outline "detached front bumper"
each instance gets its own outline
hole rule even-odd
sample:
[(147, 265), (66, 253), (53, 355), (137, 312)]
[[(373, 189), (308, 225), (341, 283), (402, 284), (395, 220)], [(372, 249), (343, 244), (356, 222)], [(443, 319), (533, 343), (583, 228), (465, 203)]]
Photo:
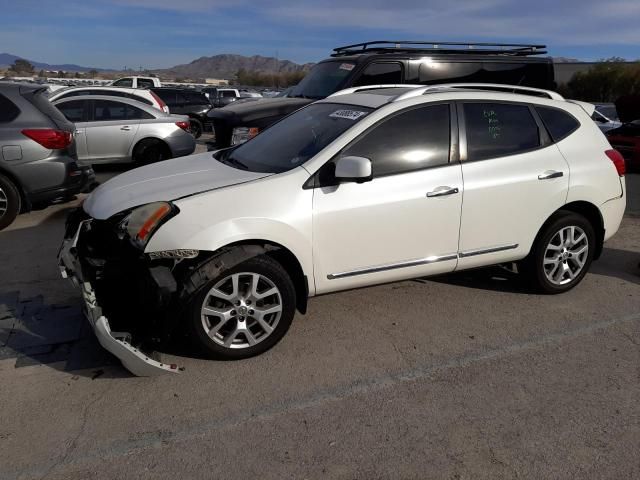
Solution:
[(138, 376), (153, 376), (165, 373), (178, 373), (178, 365), (162, 363), (136, 348), (131, 343), (131, 335), (126, 332), (112, 332), (107, 318), (103, 315), (102, 310), (97, 301), (94, 287), (84, 278), (81, 261), (78, 257), (76, 247), (82, 230), (87, 226), (89, 219), (81, 222), (73, 236), (65, 238), (60, 248), (58, 256), (58, 262), (62, 277), (69, 279), (80, 289), (83, 298), (85, 315), (89, 321), (100, 344), (107, 350), (117, 357), (130, 372)]

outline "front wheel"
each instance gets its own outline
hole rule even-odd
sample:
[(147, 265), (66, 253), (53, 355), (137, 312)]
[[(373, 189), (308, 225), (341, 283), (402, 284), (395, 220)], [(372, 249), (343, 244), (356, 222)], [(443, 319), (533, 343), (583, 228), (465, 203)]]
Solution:
[(536, 289), (543, 292), (552, 294), (565, 292), (576, 286), (584, 278), (591, 264), (595, 250), (595, 232), (590, 222), (584, 216), (571, 212), (559, 212), (549, 223), (538, 237), (529, 256), (522, 264), (522, 270)]
[(291, 280), (282, 266), (270, 257), (263, 255), (245, 261), (223, 272), (216, 278), (211, 280), (189, 301), (188, 310), (191, 335), (198, 345), (212, 357), (224, 359), (241, 359), (261, 354), (275, 345), (288, 331), (295, 313), (295, 290)]
[(9, 226), (15, 219), (19, 213), (21, 208), (21, 199), (20, 194), (16, 186), (6, 177), (0, 174), (0, 230), (1, 230)]
[(201, 136), (203, 132), (203, 128), (202, 124), (199, 120), (192, 118), (190, 120), (190, 130), (192, 134), (196, 139), (200, 137)]

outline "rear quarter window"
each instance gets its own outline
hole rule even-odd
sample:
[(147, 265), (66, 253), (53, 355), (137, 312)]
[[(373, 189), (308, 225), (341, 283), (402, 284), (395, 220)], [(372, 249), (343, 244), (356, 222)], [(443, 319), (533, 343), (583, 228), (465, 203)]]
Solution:
[(535, 109), (542, 120), (553, 141), (558, 142), (565, 138), (578, 129), (580, 123), (572, 115), (562, 110), (556, 108), (536, 106)]
[(6, 97), (0, 93), (0, 123), (7, 123), (13, 120), (19, 115), (20, 111), (18, 107), (10, 100)]

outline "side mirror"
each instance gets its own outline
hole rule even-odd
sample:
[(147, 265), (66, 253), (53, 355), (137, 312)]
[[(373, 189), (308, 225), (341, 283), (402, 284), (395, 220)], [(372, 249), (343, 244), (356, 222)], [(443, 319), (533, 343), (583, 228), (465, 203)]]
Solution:
[(362, 157), (352, 156), (347, 156), (338, 159), (335, 164), (335, 178), (340, 181), (347, 182), (355, 182), (360, 183), (372, 180), (372, 167), (370, 159)]

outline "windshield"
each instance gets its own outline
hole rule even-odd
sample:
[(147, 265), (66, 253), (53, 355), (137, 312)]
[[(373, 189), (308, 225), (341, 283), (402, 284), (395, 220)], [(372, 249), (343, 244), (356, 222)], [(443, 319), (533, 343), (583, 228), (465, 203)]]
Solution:
[(311, 70), (302, 80), (299, 84), (294, 87), (288, 96), (315, 99), (321, 99), (326, 97), (339, 90), (355, 67), (355, 63), (335, 61), (336, 62), (324, 62), (316, 65)]
[(318, 153), (339, 136), (367, 115), (373, 109), (365, 107), (330, 103), (321, 103), (310, 105), (290, 115), (247, 142), (235, 148), (219, 152), (215, 157), (220, 161), (235, 168), (264, 173), (281, 173), (292, 169), (303, 164)]

